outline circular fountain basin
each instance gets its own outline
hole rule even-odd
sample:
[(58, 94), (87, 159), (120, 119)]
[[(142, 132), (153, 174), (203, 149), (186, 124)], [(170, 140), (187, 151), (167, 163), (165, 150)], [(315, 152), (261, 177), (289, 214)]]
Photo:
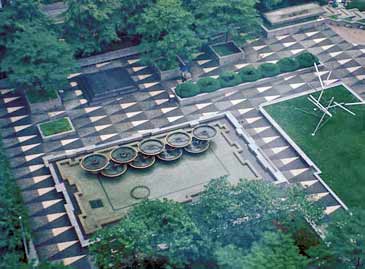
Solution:
[(193, 129), (192, 133), (194, 137), (200, 140), (210, 140), (214, 138), (217, 134), (217, 131), (215, 127), (208, 125), (199, 125)]
[(109, 162), (109, 159), (104, 154), (98, 153), (92, 153), (83, 157), (80, 163), (81, 168), (85, 170), (86, 171), (93, 173), (97, 173), (106, 168)]
[(165, 139), (167, 144), (172, 147), (175, 148), (183, 148), (187, 146), (191, 143), (191, 137), (187, 132), (183, 131), (176, 131), (178, 132), (174, 132), (167, 135)]
[(138, 153), (137, 157), (131, 162), (128, 164), (132, 167), (138, 169), (143, 169), (147, 168), (151, 166), (155, 163), (155, 156), (147, 155), (141, 154), (143, 153)]
[(148, 139), (141, 141), (138, 147), (139, 147), (139, 151), (145, 155), (152, 156), (160, 154), (164, 149), (165, 144), (161, 141), (162, 140), (150, 138), (152, 139)]
[(180, 148), (174, 148), (168, 145), (166, 145), (164, 151), (163, 151), (156, 157), (164, 161), (173, 161), (178, 159), (182, 156), (183, 152), (184, 151)]
[(101, 171), (101, 175), (106, 176), (104, 177), (114, 178), (120, 176), (126, 172), (127, 170), (127, 165), (125, 164), (120, 164), (113, 162), (109, 162), (109, 163), (106, 168), (105, 168)]
[(128, 163), (132, 161), (136, 158), (138, 153), (137, 150), (132, 147), (126, 146), (121, 146), (111, 151), (110, 156), (113, 162), (120, 164), (124, 164)]
[(188, 152), (193, 154), (197, 154), (202, 153), (208, 150), (210, 145), (210, 142), (207, 140), (200, 140), (194, 137), (193, 136), (192, 142), (191, 144), (184, 148), (184, 150)]

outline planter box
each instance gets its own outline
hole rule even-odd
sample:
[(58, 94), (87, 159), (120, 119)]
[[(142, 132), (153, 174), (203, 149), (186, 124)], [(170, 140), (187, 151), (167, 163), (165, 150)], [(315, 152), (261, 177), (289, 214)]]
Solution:
[[(230, 42), (224, 42), (213, 44), (208, 46), (209, 51), (211, 52), (218, 61), (220, 65), (225, 65), (229, 64), (236, 63), (244, 59), (244, 51), (232, 41), (228, 41)], [(226, 46), (228, 50), (232, 50), (232, 53), (227, 55), (221, 55), (219, 54), (217, 49), (215, 48), (219, 46)]]
[(48, 101), (33, 103), (30, 102), (28, 96), (25, 94), (24, 94), (28, 104), (31, 113), (41, 113), (49, 111), (53, 111), (62, 108), (63, 105), (60, 97), (58, 93), (59, 92), (56, 92), (57, 96), (55, 99), (48, 100)]
[(154, 68), (158, 75), (161, 81), (162, 80), (171, 80), (177, 78), (181, 76), (181, 73), (179, 68), (172, 69), (163, 71), (158, 68), (157, 65), (154, 65)]
[(37, 126), (38, 132), (40, 133), (41, 137), (44, 142), (56, 140), (62, 139), (68, 137), (68, 136), (76, 133), (75, 129), (69, 117), (64, 117), (69, 123), (71, 127), (71, 130), (66, 131), (51, 135), (47, 136), (44, 135), (40, 126), (41, 124), (45, 124), (43, 123), (38, 123)]
[[(184, 98), (179, 97), (176, 93), (175, 89), (172, 89), (176, 99), (180, 105), (189, 105), (198, 103), (204, 100), (209, 96), (209, 98), (216, 97), (234, 90), (238, 89), (242, 90), (250, 88), (258, 87), (262, 85), (267, 85), (268, 83), (272, 83), (279, 80), (284, 76), (293, 73), (297, 75), (299, 74), (303, 74), (311, 70), (315, 70), (314, 66), (301, 69), (292, 72), (282, 73), (274, 77), (269, 77), (260, 79), (256, 81), (242, 83), (238, 85), (231, 87), (222, 88), (216, 91), (209, 93), (202, 93), (192, 97)], [(317, 67), (323, 66), (321, 62)]]
[[(181, 72), (179, 67), (178, 67), (174, 69), (166, 70), (162, 70), (156, 65), (158, 64), (154, 64), (153, 67), (156, 72), (161, 80), (171, 80), (177, 78), (181, 76)], [(178, 56), (177, 55), (177, 60), (179, 64), (180, 65), (184, 65), (184, 63), (180, 57)]]
[(322, 30), (323, 29), (319, 27), (325, 27), (327, 20), (322, 18), (321, 18), (314, 20), (305, 22), (277, 28), (269, 29), (262, 24), (261, 25), (262, 30), (263, 29), (264, 33), (267, 38), (270, 38), (283, 35), (293, 34), (297, 32), (312, 28), (319, 28), (317, 29)]

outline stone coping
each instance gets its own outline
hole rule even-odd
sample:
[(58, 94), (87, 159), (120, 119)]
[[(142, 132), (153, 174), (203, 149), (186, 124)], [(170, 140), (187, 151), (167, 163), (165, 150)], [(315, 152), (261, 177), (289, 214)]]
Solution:
[(39, 132), (43, 141), (47, 141), (64, 138), (65, 137), (71, 134), (77, 133), (74, 127), (70, 118), (68, 117), (61, 117), (64, 118), (69, 122), (69, 123), (71, 127), (71, 130), (58, 133), (49, 136), (45, 136), (40, 126), (43, 124), (57, 120), (61, 118), (52, 119), (52, 120), (45, 122), (39, 123), (36, 125)]
[[(249, 88), (257, 87), (263, 84), (267, 84), (271, 82), (275, 82), (279, 80), (283, 77), (289, 74), (296, 74), (296, 75), (305, 73), (311, 70), (314, 70), (314, 66), (304, 68), (289, 72), (283, 73), (273, 77), (262, 78), (258, 80), (250, 82), (245, 82), (235, 86), (229, 87), (221, 88), (213, 92), (207, 93), (201, 93), (195, 96), (191, 97), (183, 98), (179, 97), (176, 93), (175, 88), (171, 89), (176, 99), (180, 105), (189, 105), (194, 104), (206, 99), (208, 97), (216, 97), (222, 94), (228, 93), (237, 89), (242, 90)], [(322, 67), (324, 65), (321, 63), (319, 63), (318, 67)]]
[[(167, 133), (178, 129), (194, 127), (201, 124), (208, 123), (214, 120), (225, 119), (233, 126), (237, 136), (242, 138), (247, 145), (249, 151), (253, 153), (257, 160), (264, 170), (268, 173), (275, 179), (274, 184), (288, 184), (287, 180), (277, 167), (271, 161), (268, 157), (256, 143), (253, 139), (240, 124), (236, 118), (229, 112), (225, 113), (219, 114), (213, 116), (203, 117), (199, 119), (168, 127), (154, 129), (142, 134), (138, 134), (127, 138), (106, 143), (98, 145), (94, 145), (74, 150), (64, 154), (56, 155), (48, 155), (43, 158), (44, 163), (50, 170), (57, 191), (63, 194), (65, 201), (65, 208), (70, 221), (75, 230), (81, 245), (84, 247), (88, 246), (91, 242), (84, 234), (78, 221), (70, 195), (65, 187), (65, 183), (61, 181), (56, 170), (56, 161), (68, 158), (74, 158), (82, 154), (86, 154), (119, 145), (139, 141), (151, 136)], [(254, 170), (256, 174), (258, 173)]]
[(261, 28), (264, 30), (266, 37), (270, 38), (274, 36), (291, 34), (297, 32), (297, 31), (315, 27), (317, 27), (327, 22), (327, 19), (322, 18), (318, 18), (316, 19), (311, 20), (304, 22), (298, 23), (294, 23), (291, 25), (269, 29), (265, 26), (266, 25), (261, 24)]
[[(348, 208), (345, 204), (336, 194), (325, 182), (321, 177), (322, 172), (319, 168), (308, 156), (294, 141), (275, 120), (271, 116), (265, 109), (265, 107), (285, 101), (290, 100), (295, 98), (313, 93), (321, 89), (319, 88), (313, 89), (296, 94), (276, 99), (277, 100), (270, 101), (260, 105), (259, 110), (264, 116), (275, 128), (285, 139), (290, 145), (309, 166), (314, 169), (314, 175), (342, 207), (346, 210), (348, 210)], [(341, 86), (345, 87), (348, 91), (361, 101), (365, 101), (360, 96), (351, 89), (344, 83), (340, 81), (332, 84), (326, 87), (325, 89), (329, 89), (337, 86)]]
[[(275, 10), (269, 12), (263, 13), (264, 18), (271, 24), (273, 25), (283, 23), (304, 19), (310, 17), (321, 15), (324, 12), (320, 6), (316, 3), (307, 3), (309, 4), (298, 5)], [(293, 14), (296, 14), (293, 16), (289, 16)]]

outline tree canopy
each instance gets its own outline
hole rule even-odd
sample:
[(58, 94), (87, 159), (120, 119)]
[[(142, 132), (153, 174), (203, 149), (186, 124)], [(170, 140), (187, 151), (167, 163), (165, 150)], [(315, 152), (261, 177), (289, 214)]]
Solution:
[(338, 268), (359, 269), (365, 267), (365, 209), (355, 208), (348, 212), (344, 211), (337, 213), (329, 223), (326, 229), (326, 235), (324, 243), (310, 251), (310, 255), (314, 257), (315, 264), (321, 266), (320, 268)]
[[(219, 264), (225, 268), (246, 268), (238, 267), (239, 263), (246, 264), (246, 259), (241, 259), (241, 255), (248, 255), (253, 262), (262, 252), (279, 262), (283, 254), (279, 254), (280, 251), (289, 251), (288, 264), (300, 264), (308, 258), (301, 257), (291, 229), (285, 224), (295, 218), (312, 217), (316, 219), (318, 215), (307, 212), (312, 212), (313, 203), (304, 204), (296, 201), (294, 196), (289, 199), (283, 199), (283, 190), (269, 183), (262, 181), (241, 181), (236, 185), (231, 185), (225, 178), (220, 178), (209, 183), (206, 189), (196, 201), (188, 204), (180, 204), (167, 200), (148, 200), (134, 207), (121, 222), (111, 227), (98, 231), (90, 248), (91, 252), (95, 256), (97, 264), (103, 268), (127, 268), (131, 266), (138, 268), (145, 268), (146, 264), (169, 266), (173, 268), (183, 268), (183, 266), (198, 263), (205, 264), (212, 263)], [(287, 246), (281, 246), (273, 243), (276, 239)], [(230, 259), (237, 263), (237, 267), (231, 267)], [(270, 248), (263, 248), (266, 243), (271, 243)], [(285, 193), (291, 193), (290, 187), (285, 189)], [(294, 210), (301, 213), (293, 214)]]
[(9, 43), (2, 63), (1, 70), (7, 73), (10, 81), (19, 88), (34, 92), (38, 92), (40, 96), (45, 95), (53, 98), (52, 93), (66, 85), (67, 81), (67, 76), (72, 72), (75, 67), (75, 63), (73, 59), (73, 53), (64, 41), (59, 40), (53, 32), (46, 29), (42, 26), (37, 24), (23, 25), (22, 31), (17, 31), (14, 35), (14, 39)]
[(246, 32), (250, 32), (258, 28), (259, 17), (255, 7), (258, 1), (254, 0), (207, 0), (203, 1), (197, 0), (186, 0), (185, 2), (195, 17), (195, 29), (200, 37), (205, 40), (209, 39), (218, 34), (225, 33), (227, 39), (229, 34), (234, 35), (238, 34), (238, 28)]
[(142, 52), (144, 52), (145, 60), (150, 61), (157, 61), (162, 69), (169, 69), (177, 66), (176, 55), (189, 59), (200, 45), (200, 41), (192, 29), (193, 21), (194, 23), (193, 17), (189, 12), (184, 9), (180, 0), (157, 0), (156, 4), (146, 9), (141, 19), (141, 24), (137, 26), (137, 32), (142, 38), (140, 47)]
[(116, 11), (120, 6), (120, 1), (116, 0), (111, 0), (107, 1), (103, 0), (66, 0), (68, 7), (67, 11), (65, 12), (64, 31), (64, 37), (74, 48), (77, 55), (85, 56), (102, 50), (104, 46), (108, 45), (112, 42), (118, 40), (118, 37), (116, 31), (117, 24)]

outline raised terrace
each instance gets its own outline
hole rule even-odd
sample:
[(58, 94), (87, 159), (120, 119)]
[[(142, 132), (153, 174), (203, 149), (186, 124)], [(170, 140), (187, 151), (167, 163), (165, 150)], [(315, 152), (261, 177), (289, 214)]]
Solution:
[(308, 3), (310, 4), (299, 5), (280, 9), (265, 13), (263, 15), (265, 19), (269, 25), (274, 27), (286, 24), (293, 22), (293, 23), (307, 19), (314, 18), (320, 16), (323, 12), (322, 8), (318, 4), (314, 3)]
[[(253, 180), (263, 179), (273, 181), (286, 182), (281, 174), (267, 159), (262, 152), (242, 128), (231, 114), (222, 114), (208, 119), (182, 124), (165, 129), (156, 131), (143, 136), (133, 137), (92, 148), (83, 148), (72, 154), (47, 158), (56, 183), (64, 192), (75, 211), (68, 214), (75, 214), (69, 218), (74, 220), (74, 226), (81, 224), (79, 228), (81, 239), (87, 242), (87, 235), (107, 224), (117, 221), (126, 213), (129, 208), (144, 199), (170, 198), (180, 202), (186, 202), (190, 201), (203, 190), (204, 185), (214, 178), (226, 177), (234, 184), (242, 178)], [(201, 138), (200, 143), (196, 144), (197, 136), (197, 126), (205, 126), (215, 135), (208, 139)], [(114, 172), (105, 168), (107, 158), (112, 163), (119, 162), (121, 167)], [(178, 139), (179, 135), (186, 135), (188, 146), (179, 143), (185, 139)], [(163, 148), (171, 153), (170, 157), (158, 149), (161, 141)], [(176, 154), (171, 152), (171, 142), (176, 146)], [(174, 143), (171, 134), (178, 135)], [(117, 150), (126, 150), (124, 154), (118, 154)], [(98, 160), (87, 160), (90, 156)], [(138, 156), (133, 156), (136, 150)], [(139, 159), (142, 153), (144, 158)]]

